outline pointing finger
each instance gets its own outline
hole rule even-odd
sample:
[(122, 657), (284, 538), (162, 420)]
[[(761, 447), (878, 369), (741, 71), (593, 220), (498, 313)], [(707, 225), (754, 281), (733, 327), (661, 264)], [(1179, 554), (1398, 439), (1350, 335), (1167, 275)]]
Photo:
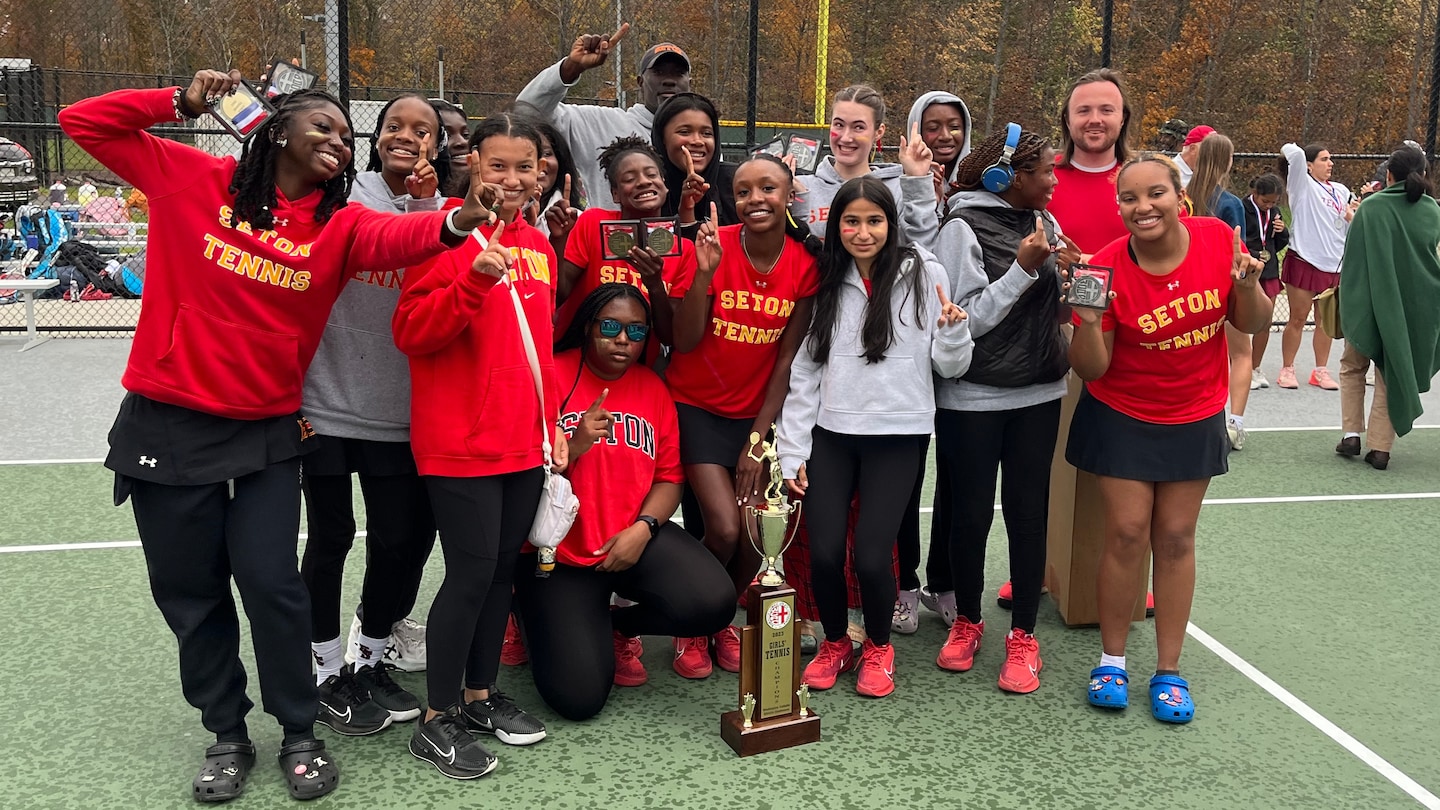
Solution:
[(630, 22), (624, 22), (615, 32), (605, 40), (612, 47), (617, 43), (623, 39), (630, 29)]
[(591, 405), (589, 410), (594, 411), (598, 411), (602, 409), (603, 403), (608, 395), (609, 389), (605, 388)]
[(949, 306), (952, 302), (948, 298), (941, 284), (936, 284), (936, 290), (943, 307)]
[(1242, 254), (1242, 247), (1241, 230), (1240, 226), (1235, 226), (1233, 230), (1234, 236), (1234, 253), (1237, 258)]

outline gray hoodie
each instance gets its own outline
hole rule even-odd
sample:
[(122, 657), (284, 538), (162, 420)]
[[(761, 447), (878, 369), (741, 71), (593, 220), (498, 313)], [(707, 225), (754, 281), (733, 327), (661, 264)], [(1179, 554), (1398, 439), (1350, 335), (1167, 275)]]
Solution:
[[(971, 337), (979, 339), (1006, 318), (1017, 301), (1038, 279), (1014, 261), (1004, 276), (991, 283), (984, 269), (981, 246), (969, 224), (957, 217), (951, 217), (940, 233), (937, 255), (947, 274), (953, 301), (966, 312)], [(1062, 398), (1067, 392), (1067, 379), (1015, 388), (990, 386), (958, 379), (959, 375), (936, 374), (936, 406), (949, 410), (970, 411), (995, 411), (1019, 409)], [(988, 191), (957, 191), (947, 203), (951, 212), (970, 207), (1011, 207), (1004, 199)], [(1047, 213), (1046, 218), (1053, 227), (1057, 240), (1061, 231), (1058, 222)]]
[[(810, 352), (808, 337), (792, 363), (789, 389), (777, 427), (777, 451), (784, 477), (793, 479), (812, 451), (812, 429), (817, 426), (846, 435), (929, 435), (934, 429), (935, 400), (932, 372), (943, 377), (956, 377), (968, 370), (973, 346), (967, 321), (937, 328), (940, 304), (935, 287), (946, 283), (945, 270), (927, 249), (915, 249), (923, 261), (903, 263), (893, 291), (891, 307), (895, 338), (883, 361), (869, 364), (863, 354), (862, 325), (869, 296), (852, 261), (841, 290), (837, 328), (827, 362), (817, 363)], [(910, 289), (909, 272), (925, 273), (920, 321), (915, 321), (914, 303), (905, 292)]]
[[(407, 357), (395, 347), (390, 323), (399, 298), (403, 269), (360, 275), (350, 278), (334, 306), (304, 384), (303, 411), (320, 435), (386, 442), (409, 441), (410, 411), (410, 377)], [(389, 213), (439, 210), (444, 199), (441, 195), (418, 201), (407, 194), (393, 195), (379, 172), (363, 172), (356, 176), (348, 202)]]
[(617, 208), (610, 194), (610, 186), (598, 164), (598, 153), (618, 137), (635, 135), (650, 143), (654, 113), (639, 102), (624, 110), (594, 105), (573, 105), (561, 103), (570, 86), (561, 79), (560, 69), (562, 59), (533, 78), (518, 95), (517, 100), (533, 107), (548, 118), (568, 144), (586, 189), (589, 206), (611, 209)]
[(905, 130), (907, 137), (912, 128), (920, 124), (924, 111), (934, 104), (950, 104), (958, 107), (964, 122), (964, 135), (959, 154), (946, 178), (947, 183), (954, 181), (960, 163), (971, 151), (973, 126), (970, 111), (964, 101), (957, 96), (946, 91), (930, 91), (921, 95), (913, 104), (908, 117)]
[[(903, 175), (903, 167), (899, 164), (885, 164), (872, 167), (870, 176), (883, 181), (896, 203), (901, 222), (901, 228), (909, 242), (933, 250), (939, 226), (933, 180), (929, 174), (922, 177), (908, 177)], [(811, 231), (817, 238), (824, 239), (830, 206), (838, 190), (845, 183), (836, 170), (833, 156), (826, 156), (817, 168), (815, 174), (799, 179), (807, 189), (803, 195), (798, 195), (799, 206), (792, 205), (792, 213), (805, 218)]]

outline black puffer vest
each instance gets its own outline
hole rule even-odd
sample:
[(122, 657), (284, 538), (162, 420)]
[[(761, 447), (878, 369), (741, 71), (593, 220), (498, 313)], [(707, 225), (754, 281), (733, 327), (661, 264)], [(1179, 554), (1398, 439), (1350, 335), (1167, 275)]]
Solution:
[[(1037, 271), (1038, 279), (1022, 294), (1006, 317), (989, 332), (975, 340), (971, 365), (961, 379), (974, 383), (1003, 388), (1017, 388), (1058, 381), (1069, 371), (1067, 343), (1059, 328), (1061, 288), (1056, 268), (1056, 258), (1052, 255)], [(981, 247), (986, 275), (992, 284), (1008, 272), (1017, 255), (1020, 242), (1034, 231), (1034, 211), (997, 207), (965, 207), (952, 212), (951, 217), (960, 219), (970, 226)], [(1056, 238), (1052, 219), (1047, 215), (1044, 222), (1047, 237), (1053, 242)]]

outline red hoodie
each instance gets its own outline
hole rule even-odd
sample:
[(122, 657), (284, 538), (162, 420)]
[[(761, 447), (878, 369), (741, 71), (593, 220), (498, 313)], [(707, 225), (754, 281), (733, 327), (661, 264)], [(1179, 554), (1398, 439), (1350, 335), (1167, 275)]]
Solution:
[(63, 130), (89, 154), (148, 196), (151, 210), (146, 292), (122, 385), (128, 390), (161, 402), (233, 419), (255, 420), (293, 413), (301, 408), (303, 378), (318, 345), (329, 312), (351, 274), (388, 270), (418, 263), (446, 249), (440, 239), (445, 213), (422, 213), (396, 217), (351, 204), (340, 209), (325, 223), (314, 222), (322, 191), (292, 202), (277, 190), (274, 230), (259, 231), (244, 223), (233, 228), (228, 224), (235, 196), (227, 190), (237, 163), (143, 131), (147, 126), (175, 121), (171, 89), (121, 90), (76, 103), (58, 114)]
[[(410, 358), (412, 385), (411, 408), (411, 442), (419, 474), (456, 477), (501, 475), (535, 468), (543, 464), (540, 431), (542, 420), (553, 443), (559, 405), (553, 362), (554, 270), (558, 262), (546, 236), (522, 221), (507, 224), (500, 241), (512, 254), (510, 277), (521, 298), (538, 357), (545, 394), (543, 419), (510, 294), (496, 277), (471, 270), (472, 261), (483, 249), (475, 238), (405, 274), (393, 325), (396, 346)], [(487, 240), (495, 229), (484, 226), (475, 232)]]

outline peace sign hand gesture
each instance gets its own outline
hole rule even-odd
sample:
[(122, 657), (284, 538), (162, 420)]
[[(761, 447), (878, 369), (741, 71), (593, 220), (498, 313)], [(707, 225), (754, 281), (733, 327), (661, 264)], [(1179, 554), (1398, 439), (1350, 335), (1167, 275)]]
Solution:
[[(622, 40), (631, 27), (626, 21), (613, 34), (604, 37), (593, 34), (582, 35), (575, 40), (566, 60), (573, 67), (575, 75), (605, 63), (616, 44)], [(568, 72), (562, 70), (562, 74)]]
[(434, 196), (438, 188), (438, 176), (430, 161), (430, 134), (426, 133), (421, 139), (417, 161), (412, 171), (405, 179), (405, 186), (411, 197), (418, 199), (427, 199)]
[(933, 154), (920, 135), (918, 122), (911, 126), (908, 140), (903, 134), (900, 140), (900, 148), (899, 155), (904, 174), (913, 177), (923, 177), (931, 173)]
[(1243, 288), (1254, 288), (1258, 283), (1260, 274), (1264, 266), (1259, 260), (1245, 253), (1243, 248), (1240, 227), (1236, 226), (1233, 230), (1233, 247), (1232, 276), (1235, 286)]
[(966, 320), (968, 316), (961, 307), (949, 300), (941, 284), (936, 284), (936, 290), (941, 306), (937, 327), (943, 328), (956, 325)]
[(503, 192), (498, 185), (484, 183), (482, 165), (477, 151), (472, 151), (465, 157), (470, 180), (470, 188), (461, 207), (455, 211), (455, 226), (463, 230), (471, 230), (482, 225), (495, 221)]

